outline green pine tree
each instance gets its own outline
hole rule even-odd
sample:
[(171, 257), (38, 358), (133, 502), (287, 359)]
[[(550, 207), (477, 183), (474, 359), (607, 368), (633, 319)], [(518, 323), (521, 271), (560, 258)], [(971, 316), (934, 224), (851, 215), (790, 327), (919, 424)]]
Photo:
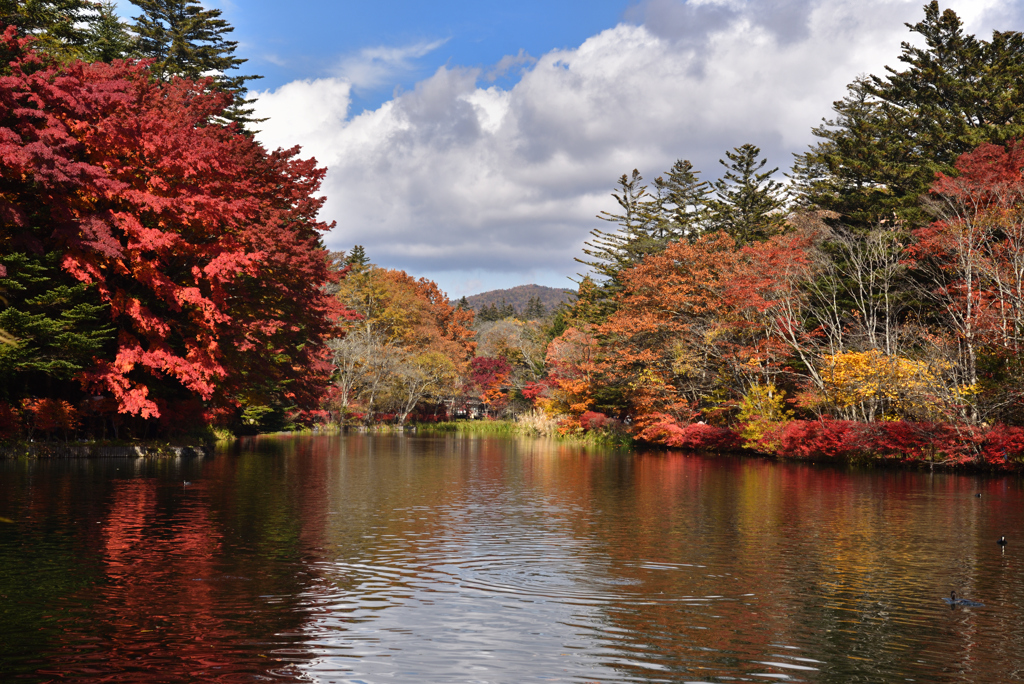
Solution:
[(596, 290), (594, 295), (604, 302), (601, 308), (609, 315), (614, 309), (613, 298), (622, 288), (619, 278), (620, 272), (637, 264), (648, 255), (660, 252), (673, 240), (693, 239), (708, 228), (708, 199), (711, 189), (707, 182), (699, 180), (698, 173), (688, 160), (678, 160), (666, 174), (655, 179), (653, 194), (649, 192), (638, 170), (634, 169), (631, 175), (622, 175), (618, 181), (618, 192), (611, 193), (621, 209), (621, 213), (601, 212), (597, 217), (618, 227), (613, 231), (596, 228), (591, 231), (591, 239), (585, 242), (583, 251), (587, 258), (576, 258), (577, 262), (589, 267)]
[(584, 253), (588, 258), (575, 260), (587, 266), (610, 293), (617, 289), (617, 273), (638, 263), (647, 255), (660, 252), (672, 241), (694, 238), (705, 230), (708, 218), (708, 199), (711, 189), (709, 183), (700, 180), (691, 163), (686, 160), (678, 160), (668, 172), (654, 180), (654, 193), (649, 192), (638, 170), (633, 170), (631, 176), (622, 175), (617, 184), (620, 191), (611, 193), (621, 208), (621, 213), (601, 212), (597, 217), (618, 227), (614, 232), (596, 228), (591, 231), (591, 240), (585, 242)]
[(538, 320), (544, 318), (546, 311), (544, 306), (539, 297), (535, 295), (529, 298), (527, 305), (524, 311), (524, 318), (527, 320)]
[(645, 255), (654, 249), (655, 240), (654, 236), (658, 228), (655, 216), (655, 200), (642, 183), (643, 179), (638, 170), (634, 169), (631, 176), (623, 175), (618, 181), (619, 192), (611, 194), (621, 208), (622, 213), (618, 214), (602, 211), (597, 218), (619, 226), (615, 232), (595, 228), (591, 232), (591, 240), (585, 241), (583, 251), (588, 259), (574, 259), (589, 268), (603, 283), (612, 284), (620, 270), (630, 267)]
[(579, 283), (577, 292), (573, 301), (565, 307), (564, 318), (567, 326), (582, 328), (604, 322), (613, 311), (612, 302), (607, 298), (599, 285), (589, 276), (584, 276)]
[(942, 11), (936, 0), (925, 6), (925, 19), (907, 28), (924, 40), (921, 48), (904, 41), (899, 59), (905, 65), (902, 70), (887, 67), (887, 75), (858, 79), (848, 86), (847, 96), (833, 104), (834, 117), (812, 131), (819, 141), (798, 158), (793, 171), (800, 203), (835, 211), (849, 224), (864, 231), (882, 221), (897, 221), (912, 227), (931, 220), (919, 203), (939, 171), (951, 174), (956, 158), (984, 142), (1000, 143), (1024, 136), (1024, 36), (1018, 32), (994, 32), (990, 42), (965, 33), (960, 18), (951, 10)]
[(346, 263), (353, 267), (353, 270), (358, 271), (363, 269), (369, 264), (369, 260), (362, 245), (356, 244), (350, 251), (346, 259)]
[(778, 168), (762, 171), (768, 161), (760, 158), (760, 148), (748, 143), (725, 153), (728, 161), (720, 160), (721, 164), (727, 169), (726, 174), (714, 183), (715, 195), (708, 203), (711, 223), (717, 228), (724, 230), (741, 245), (764, 240), (783, 231), (785, 224), (786, 195), (783, 184), (770, 179)]
[[(93, 3), (88, 0), (0, 0), (0, 27), (13, 25), (21, 35), (30, 35), (37, 38), (39, 47), (61, 59), (70, 59), (81, 56), (81, 51), (88, 41), (90, 25), (95, 16)], [(7, 63), (5, 59), (1, 68), (6, 67)]]
[(502, 320), (515, 317), (516, 313), (514, 306), (502, 298), (501, 303), (495, 307), (496, 312), (498, 316), (497, 320)]
[(11, 402), (32, 394), (73, 399), (80, 390), (74, 376), (92, 366), (94, 357), (104, 357), (108, 343), (114, 339), (114, 329), (109, 324), (108, 306), (100, 302), (94, 287), (75, 281), (62, 272), (58, 265), (59, 255), (36, 256), (23, 253), (11, 253), (0, 257), (6, 275), (0, 278), (0, 288), (4, 293), (4, 305), (0, 313), (0, 326), (13, 340), (13, 344), (0, 345), (0, 395)]
[(652, 238), (662, 250), (671, 240), (693, 239), (705, 231), (708, 214), (707, 202), (712, 189), (708, 182), (700, 180), (690, 161), (686, 160), (677, 160), (671, 169), (663, 176), (654, 180), (656, 217)]
[(140, 56), (154, 60), (151, 69), (157, 78), (166, 80), (176, 76), (197, 80), (212, 74), (215, 88), (231, 94), (235, 100), (225, 115), (228, 119), (244, 124), (256, 122), (251, 118), (252, 108), (247, 104), (245, 83), (261, 76), (228, 75), (247, 60), (234, 56), (237, 41), (226, 40), (233, 29), (221, 16), (221, 10), (205, 8), (194, 0), (130, 0), (142, 10), (134, 26)]
[(97, 13), (88, 30), (83, 48), (83, 55), (86, 60), (97, 62), (111, 62), (116, 59), (130, 58), (136, 56), (135, 40), (131, 34), (128, 25), (120, 19), (116, 12), (116, 3), (111, 0), (106, 0), (99, 3), (96, 9)]
[(480, 308), (475, 317), (477, 322), (492, 322), (500, 319), (500, 316), (494, 305), (485, 305)]

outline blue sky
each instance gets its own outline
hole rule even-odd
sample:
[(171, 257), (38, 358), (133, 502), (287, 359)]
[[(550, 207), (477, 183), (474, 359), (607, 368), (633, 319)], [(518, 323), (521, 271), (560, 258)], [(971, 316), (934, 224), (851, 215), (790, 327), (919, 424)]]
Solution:
[[(248, 0), (212, 1), (203, 4), (220, 9), (225, 19), (234, 27), (233, 39), (239, 42), (238, 55), (248, 59), (247, 72), (263, 75), (263, 79), (252, 84), (255, 89), (274, 89), (290, 81), (334, 75), (347, 59), (357, 58), (361, 51), (384, 47), (402, 47), (443, 43), (422, 56), (408, 61), (409, 69), (391, 69), (390, 79), (378, 86), (357, 89), (354, 100), (356, 109), (376, 108), (391, 97), (396, 87), (409, 88), (445, 64), (491, 67), (507, 55), (525, 54), (538, 56), (554, 48), (578, 46), (589, 37), (617, 24), (636, 2), (628, 0), (483, 0), (377, 0), (370, 2), (307, 0)], [(128, 17), (138, 11), (128, 0), (119, 0), (119, 10)], [(517, 78), (514, 70), (494, 82), (507, 87)]]
[(377, 107), (392, 95), (396, 85), (408, 89), (443, 65), (482, 66), (494, 65), (506, 55), (516, 55), (521, 51), (538, 56), (555, 47), (574, 47), (601, 30), (616, 25), (629, 3), (622, 0), (519, 0), (515, 2), (468, 0), (425, 1), (392, 0), (325, 2), (321, 1), (237, 0), (235, 4), (226, 6), (224, 11), (257, 72), (265, 76), (258, 88), (274, 88), (293, 80), (332, 74), (345, 59), (357, 56), (361, 51), (386, 46), (428, 45), (444, 40), (443, 44), (411, 63), (408, 71), (395, 70), (392, 80), (377, 87), (356, 90), (357, 108)]
[[(335, 250), (362, 243), (373, 263), (433, 279), (453, 298), (494, 288), (529, 283), (566, 287), (580, 270), (575, 260), (593, 228), (609, 228), (594, 216), (617, 208), (610, 194), (618, 177), (636, 168), (649, 180), (686, 158), (711, 181), (726, 150), (749, 142), (759, 146), (770, 165), (787, 171), (793, 156), (814, 141), (811, 132), (856, 77), (898, 65), (901, 41), (912, 39), (904, 24), (921, 21), (923, 0), (519, 0), (512, 2), (393, 0), (328, 2), (308, 0), (208, 0), (232, 25), (248, 71), (266, 76), (252, 84), (258, 115), (268, 118), (257, 136), (269, 148), (298, 146), (326, 167), (324, 220), (338, 222), (325, 241)], [(1020, 30), (1024, 21), (1024, 0), (943, 0), (962, 17), (969, 31), (988, 38), (993, 30)]]

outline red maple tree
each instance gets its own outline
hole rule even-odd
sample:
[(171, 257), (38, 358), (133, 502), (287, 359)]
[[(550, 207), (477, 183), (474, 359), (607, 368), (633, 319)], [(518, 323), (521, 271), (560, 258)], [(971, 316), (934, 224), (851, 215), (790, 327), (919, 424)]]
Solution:
[(206, 83), (179, 79), (166, 83), (155, 82), (143, 63), (47, 63), (9, 28), (0, 39), (0, 50), (14, 56), (0, 82), (0, 220), (7, 232), (5, 250), (61, 254), (61, 268), (80, 282), (94, 284), (117, 329), (116, 350), (78, 378), (86, 389), (115, 397), (119, 412), (153, 418), (160, 415), (158, 396), (199, 397), (220, 407), (267, 400), (268, 395), (298, 406), (315, 406), (330, 371), (321, 351), (338, 304), (322, 290), (331, 277), (320, 235), (330, 227), (315, 218), (324, 200), (316, 195), (325, 172), (312, 160), (297, 159), (297, 149), (269, 152), (251, 137), (218, 121), (231, 96), (209, 91)]

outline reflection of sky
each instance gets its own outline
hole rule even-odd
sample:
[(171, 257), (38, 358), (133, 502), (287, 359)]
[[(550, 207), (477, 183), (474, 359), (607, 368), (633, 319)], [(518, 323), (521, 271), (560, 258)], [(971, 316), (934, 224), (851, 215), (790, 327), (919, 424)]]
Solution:
[[(727, 572), (708, 581), (707, 566), (665, 560), (649, 562), (626, 549), (612, 549), (600, 531), (600, 502), (588, 497), (587, 483), (616, 458), (597, 454), (582, 460), (580, 451), (533, 445), (508, 450), (509, 443), (468, 442), (457, 459), (415, 452), (414, 446), (397, 458), (374, 450), (348, 452), (327, 479), (332, 510), (324, 541), (338, 556), (316, 565), (317, 585), (302, 598), (311, 607), (307, 646), (316, 655), (307, 672), (326, 682), (346, 671), (353, 681), (393, 678), (398, 681), (520, 681), (550, 677), (644, 680), (644, 674), (684, 670), (708, 657), (703, 634), (696, 639), (644, 622), (688, 620), (695, 634), (709, 627), (700, 623), (745, 611), (753, 597), (741, 595), (736, 578)], [(793, 665), (791, 672), (809, 667), (785, 652), (779, 658)], [(680, 654), (691, 659), (686, 667), (675, 661)], [(376, 509), (357, 500), (360, 496), (375, 502)], [(672, 588), (687, 587), (685, 596)]]
[[(608, 562), (594, 556), (584, 540), (576, 538), (567, 519), (576, 511), (556, 494), (529, 487), (498, 464), (485, 460), (462, 463), (408, 454), (404, 465), (392, 464), (388, 472), (412, 466), (416, 493), (406, 489), (411, 498), (388, 510), (363, 531), (356, 558), (327, 559), (316, 567), (321, 583), (304, 598), (313, 605), (308, 645), (317, 655), (307, 672), (324, 680), (336, 677), (339, 670), (349, 670), (357, 678), (395, 677), (399, 681), (512, 681), (532, 673), (563, 673), (567, 668), (586, 672), (577, 654), (599, 650), (600, 607), (614, 599), (606, 572), (600, 567)], [(358, 463), (345, 463), (345, 477), (332, 481), (331, 504), (339, 508), (326, 542), (335, 548), (353, 543), (359, 521), (347, 517), (344, 503), (370, 483), (354, 471)], [(369, 470), (382, 465), (377, 461), (363, 464)]]
[[(982, 593), (979, 563), (961, 545), (952, 577), (948, 558), (921, 550), (937, 543), (935, 521), (949, 514), (973, 528), (958, 508), (972, 479), (945, 478), (939, 485), (916, 474), (888, 481), (886, 475), (859, 478), (804, 466), (781, 466), (764, 462), (591, 454), (562, 445), (475, 440), (452, 442), (454, 452), (435, 451), (438, 441), (354, 441), (327, 474), (327, 497), (333, 512), (324, 531), (327, 552), (316, 568), (317, 584), (302, 597), (310, 606), (310, 619), (303, 631), (314, 657), (306, 672), (324, 682), (343, 675), (347, 681), (541, 681), (548, 677), (600, 681), (697, 681), (734, 676), (791, 681), (841, 681), (857, 672), (896, 676), (913, 657), (929, 673), (945, 656), (933, 651), (935, 644), (958, 640), (962, 622), (976, 626), (977, 614), (943, 612), (944, 582), (956, 582), (974, 594)], [(946, 634), (935, 634), (935, 619), (954, 620)]]

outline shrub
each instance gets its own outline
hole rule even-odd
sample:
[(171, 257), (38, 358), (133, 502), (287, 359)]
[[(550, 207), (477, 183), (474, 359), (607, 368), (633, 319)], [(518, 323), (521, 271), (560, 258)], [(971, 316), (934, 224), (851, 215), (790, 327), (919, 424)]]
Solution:
[(676, 448), (704, 451), (730, 451), (738, 449), (741, 445), (741, 440), (738, 434), (727, 428), (699, 423), (694, 423), (681, 426), (670, 417), (664, 414), (654, 414), (647, 418), (651, 421), (641, 428), (635, 435), (637, 439)]
[(14, 408), (5, 402), (0, 402), (0, 439), (9, 439), (17, 436), (20, 431), (21, 426), (18, 414)]

